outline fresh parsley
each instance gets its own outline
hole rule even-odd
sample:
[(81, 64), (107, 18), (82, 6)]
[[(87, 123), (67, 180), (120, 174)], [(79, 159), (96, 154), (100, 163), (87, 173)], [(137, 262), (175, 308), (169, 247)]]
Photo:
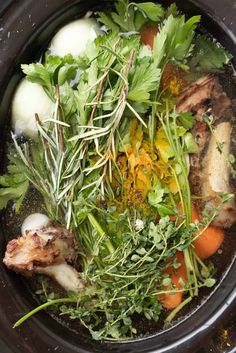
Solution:
[(7, 205), (10, 200), (14, 203), (15, 212), (19, 212), (20, 208), (28, 190), (29, 186), (29, 182), (26, 175), (27, 171), (26, 167), (19, 156), (17, 156), (13, 153), (9, 153), (8, 156), (9, 164), (7, 167), (7, 174), (0, 176), (0, 186), (1, 184), (0, 193), (0, 210), (4, 209)]
[(218, 43), (207, 35), (200, 35), (196, 37), (194, 44), (194, 48), (190, 62), (190, 67), (195, 68), (200, 68), (200, 70), (217, 70), (221, 69), (230, 62), (233, 56)]
[(108, 30), (112, 30), (114, 32), (134, 32), (140, 30), (140, 28), (146, 24), (151, 21), (158, 22), (163, 17), (165, 12), (161, 5), (151, 2), (137, 3), (131, 2), (130, 4), (128, 0), (121, 0), (116, 3), (115, 7), (115, 11), (109, 13), (99, 12), (99, 16), (98, 20), (106, 26)]
[(177, 62), (182, 62), (191, 54), (192, 48), (192, 41), (195, 35), (195, 31), (196, 27), (200, 21), (201, 17), (197, 16), (191, 17), (189, 20), (185, 21), (185, 16), (175, 17), (171, 14), (164, 22), (160, 29), (160, 33), (157, 34), (154, 40), (154, 46), (153, 50), (155, 61), (157, 67), (163, 67), (168, 61), (173, 60)]

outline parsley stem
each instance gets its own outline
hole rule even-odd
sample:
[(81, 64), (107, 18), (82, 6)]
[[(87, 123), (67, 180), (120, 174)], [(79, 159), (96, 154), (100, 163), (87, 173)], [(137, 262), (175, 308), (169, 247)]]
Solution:
[[(191, 282), (191, 273), (193, 270), (192, 264), (189, 253), (189, 249), (185, 249), (184, 252), (184, 258), (186, 267), (187, 275), (187, 279), (190, 284)], [(193, 296), (193, 292), (192, 288), (189, 288), (189, 292), (191, 297)]]
[(204, 263), (197, 255), (194, 251), (194, 255), (196, 260), (207, 273), (209, 270), (208, 268)]
[(156, 105), (153, 105), (153, 106), (150, 118), (150, 128), (149, 132), (151, 145), (151, 150), (153, 154), (154, 151), (154, 143), (156, 131), (156, 124), (157, 126), (156, 121), (157, 117), (156, 116)]
[(190, 295), (189, 297), (185, 299), (182, 303), (173, 310), (171, 312), (167, 317), (165, 321), (167, 322), (171, 322), (183, 307), (187, 305), (192, 299), (192, 298)]
[(59, 298), (61, 299), (57, 299), (50, 301), (49, 301), (37, 307), (31, 311), (29, 312), (21, 318), (14, 324), (13, 328), (19, 327), (20, 325), (32, 316), (38, 312), (45, 308), (53, 305), (57, 305), (61, 303), (77, 303), (78, 300), (77, 299), (67, 298)]
[[(96, 230), (101, 237), (102, 238), (106, 236), (106, 234), (104, 230), (103, 230), (101, 226), (93, 215), (92, 213), (88, 213), (88, 218), (91, 224)], [(114, 253), (115, 250), (110, 240), (108, 239), (106, 239), (106, 245), (108, 250), (111, 254)]]
[(196, 296), (198, 296), (198, 283), (196, 271), (197, 271), (196, 268), (194, 260), (194, 252), (192, 248), (191, 247), (187, 249), (189, 249), (189, 254), (192, 266), (192, 272), (194, 280), (195, 285), (194, 294)]

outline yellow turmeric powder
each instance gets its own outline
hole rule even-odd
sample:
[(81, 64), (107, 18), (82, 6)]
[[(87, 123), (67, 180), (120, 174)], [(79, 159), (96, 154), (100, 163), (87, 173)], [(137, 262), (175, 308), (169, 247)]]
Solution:
[(185, 71), (170, 63), (166, 66), (166, 67), (164, 71), (161, 83), (163, 89), (165, 90), (169, 90), (172, 95), (174, 96), (178, 96), (183, 88), (187, 85), (185, 78), (184, 78), (186, 74)]
[[(147, 200), (147, 196), (153, 185), (159, 180), (167, 186), (173, 193), (177, 192), (177, 186), (170, 170), (166, 162), (161, 157), (160, 148), (167, 149), (167, 140), (161, 127), (157, 132), (156, 147), (154, 153), (152, 150), (149, 141), (145, 139), (142, 127), (135, 118), (130, 125), (130, 142), (124, 146), (124, 154), (119, 155), (117, 159), (117, 164), (123, 179), (123, 191), (116, 201), (119, 210), (123, 210), (126, 206), (141, 209), (146, 216), (152, 212)], [(112, 185), (113, 188), (117, 188), (119, 184), (118, 180), (114, 174)]]

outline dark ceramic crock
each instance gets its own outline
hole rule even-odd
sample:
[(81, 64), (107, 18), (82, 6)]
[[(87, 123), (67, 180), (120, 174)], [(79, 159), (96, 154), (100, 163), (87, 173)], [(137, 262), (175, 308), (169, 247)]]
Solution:
[[(74, 352), (83, 353), (95, 352), (100, 353), (156, 353), (160, 352), (177, 353), (194, 352), (204, 344), (219, 324), (225, 321), (227, 317), (236, 307), (236, 261), (232, 262), (231, 266), (203, 305), (197, 308), (190, 317), (186, 318), (172, 328), (156, 335), (143, 339), (139, 339), (124, 343), (104, 343), (96, 342), (87, 336), (73, 333), (53, 319), (45, 312), (41, 312), (18, 329), (13, 329), (12, 325), (20, 316), (37, 305), (20, 277), (5, 268), (0, 261), (0, 353), (36, 353), (57, 352), (70, 353)], [(5, 132), (9, 122), (7, 118), (13, 91), (20, 77), (20, 63), (31, 62), (47, 45), (48, 41), (60, 26), (73, 18), (83, 16), (87, 10), (97, 8), (111, 1), (47, 0), (1, 0), (0, 7), (1, 12), (0, 23), (0, 135), (1, 159), (3, 161)], [(192, 15), (202, 13), (204, 25), (232, 54), (236, 55), (236, 21), (234, 22), (236, 14), (236, 1), (232, 0), (181, 0), (176, 2), (183, 10)], [(2, 230), (0, 236), (0, 258), (3, 257), (6, 244)]]

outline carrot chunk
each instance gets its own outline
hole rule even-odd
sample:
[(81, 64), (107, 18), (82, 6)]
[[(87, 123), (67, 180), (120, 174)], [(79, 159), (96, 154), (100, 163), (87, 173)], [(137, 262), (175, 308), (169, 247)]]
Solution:
[(151, 47), (151, 49), (153, 48), (154, 40), (155, 37), (158, 32), (159, 34), (159, 29), (156, 27), (145, 27), (140, 30), (141, 42), (142, 43)]
[(167, 262), (169, 263), (176, 259), (180, 266), (177, 270), (172, 267), (168, 267), (165, 272), (165, 273), (170, 275), (172, 285), (163, 286), (163, 290), (167, 291), (169, 290), (173, 290), (172, 284), (176, 289), (181, 291), (174, 293), (167, 293), (158, 295), (157, 298), (162, 304), (166, 309), (173, 309), (180, 305), (182, 301), (183, 292), (183, 288), (180, 283), (180, 278), (184, 282), (186, 282), (186, 277), (187, 277), (185, 264), (183, 252), (178, 252)]
[[(224, 233), (220, 228), (212, 226), (209, 226), (201, 235), (194, 240), (194, 246), (196, 255), (203, 259), (203, 260), (208, 258), (214, 254), (215, 254), (222, 244), (224, 240)], [(199, 217), (197, 211), (193, 207), (192, 214), (192, 221), (199, 220)]]

